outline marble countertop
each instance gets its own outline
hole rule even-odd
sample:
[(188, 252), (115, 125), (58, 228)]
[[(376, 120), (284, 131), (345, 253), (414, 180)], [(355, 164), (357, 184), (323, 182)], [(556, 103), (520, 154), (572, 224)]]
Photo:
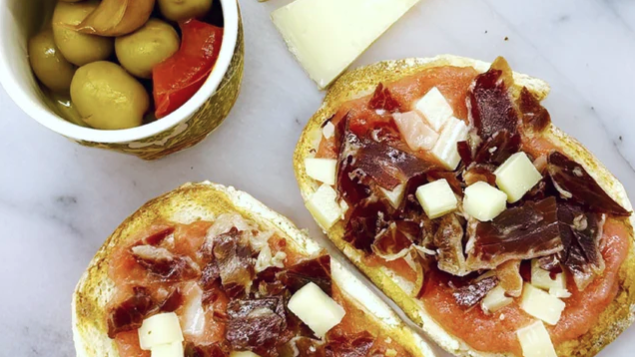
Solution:
[[(79, 146), (47, 130), (28, 117), (0, 89), (0, 224), (3, 228), (0, 240), (0, 356), (74, 356), (70, 320), (70, 298), (75, 284), (98, 247), (120, 222), (146, 201), (187, 181), (211, 180), (245, 190), (320, 237), (318, 230), (303, 206), (293, 174), (291, 162), (294, 147), (304, 124), (320, 104), (323, 96), (292, 57), (269, 19), (270, 11), (290, 1), (281, 0), (259, 3), (255, 0), (241, 0), (246, 28), (247, 55), (243, 90), (231, 115), (221, 128), (198, 146), (156, 162), (145, 162), (133, 157)], [(632, 108), (635, 89), (635, 2), (626, 0), (423, 0), (354, 64), (368, 64), (378, 60), (449, 53), (488, 60), (504, 55), (515, 70), (543, 78), (551, 84), (552, 92), (545, 102), (555, 123), (585, 144), (622, 182), (635, 199), (635, 128)], [(635, 346), (635, 328), (631, 328), (603, 352), (601, 356), (630, 356)]]

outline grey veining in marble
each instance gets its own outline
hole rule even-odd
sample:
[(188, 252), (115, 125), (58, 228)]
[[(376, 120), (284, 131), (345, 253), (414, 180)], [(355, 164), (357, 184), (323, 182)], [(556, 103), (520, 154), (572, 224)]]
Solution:
[[(74, 355), (70, 329), (70, 297), (75, 284), (97, 248), (124, 218), (149, 199), (188, 181), (209, 179), (245, 190), (319, 236), (318, 230), (302, 204), (291, 168), (292, 151), (304, 124), (319, 105), (323, 96), (288, 52), (269, 19), (269, 11), (289, 2), (281, 0), (259, 3), (255, 0), (240, 0), (246, 24), (247, 57), (243, 90), (231, 116), (221, 128), (200, 145), (157, 162), (147, 162), (115, 153), (80, 147), (49, 131), (29, 118), (12, 103), (4, 91), (0, 90), (0, 223), (0, 356), (42, 356), (57, 357)], [(635, 2), (630, 0), (423, 0), (354, 64), (367, 64), (384, 59), (451, 53), (489, 60), (503, 54), (516, 70), (546, 79), (552, 85), (552, 93), (545, 102), (556, 124), (585, 144), (622, 181), (632, 196), (635, 192), (635, 122), (633, 115), (635, 84)], [(634, 348), (635, 329), (631, 328), (600, 355), (621, 357), (631, 356)]]

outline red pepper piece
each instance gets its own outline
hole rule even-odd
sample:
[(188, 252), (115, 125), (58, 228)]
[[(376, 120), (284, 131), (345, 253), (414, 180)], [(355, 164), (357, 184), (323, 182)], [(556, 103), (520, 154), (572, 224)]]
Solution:
[(223, 36), (223, 29), (197, 20), (193, 19), (180, 24), (182, 35), (181, 47), (174, 55), (153, 68), (154, 97), (156, 109), (155, 116), (160, 119), (176, 110), (194, 95), (200, 89), (211, 72), (218, 58)]

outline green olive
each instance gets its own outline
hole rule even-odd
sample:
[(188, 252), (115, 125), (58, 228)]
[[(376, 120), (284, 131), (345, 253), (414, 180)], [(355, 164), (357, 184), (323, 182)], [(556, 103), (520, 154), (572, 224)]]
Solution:
[(76, 65), (81, 66), (91, 62), (102, 60), (108, 58), (113, 52), (113, 38), (84, 34), (76, 31), (71, 27), (79, 25), (100, 3), (94, 0), (76, 3), (58, 2), (54, 10), (52, 22), (54, 39), (63, 56), (70, 62)]
[(149, 108), (149, 96), (142, 84), (129, 74), (120, 66), (111, 62), (99, 61), (80, 67), (73, 78), (70, 90), (72, 100), (83, 121), (95, 128), (109, 130), (131, 128), (141, 125), (144, 114)]
[(213, 0), (158, 0), (161, 13), (167, 19), (178, 22), (203, 16), (211, 9)]
[(29, 40), (28, 48), (29, 60), (32, 68), (37, 78), (47, 87), (53, 91), (63, 91), (68, 90), (76, 68), (64, 58), (55, 44), (51, 28), (41, 32)]
[(170, 25), (160, 20), (154, 19), (150, 19), (144, 26), (131, 34), (120, 37), (115, 40), (115, 48), (118, 59), (120, 63), (127, 71), (136, 76), (142, 78), (151, 78), (153, 67), (173, 55), (179, 49), (179, 37), (175, 29)]

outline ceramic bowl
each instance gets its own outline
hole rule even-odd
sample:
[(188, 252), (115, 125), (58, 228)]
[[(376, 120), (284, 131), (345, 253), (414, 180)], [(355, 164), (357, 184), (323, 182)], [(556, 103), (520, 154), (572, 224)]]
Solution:
[(112, 150), (137, 156), (147, 160), (157, 159), (194, 145), (202, 140), (223, 122), (237, 99), (242, 79), (244, 60), (244, 47), (242, 23), (237, 0), (220, 0), (224, 23), (224, 35), (217, 63), (205, 83), (195, 95), (177, 110), (162, 119), (134, 128), (121, 130), (99, 130), (76, 125), (63, 119), (47, 104), (47, 100), (31, 70), (27, 54), (27, 40), (41, 28), (46, 16), (52, 12), (56, 0), (0, 0), (0, 82), (8, 94), (23, 111), (45, 127), (82, 145)]

